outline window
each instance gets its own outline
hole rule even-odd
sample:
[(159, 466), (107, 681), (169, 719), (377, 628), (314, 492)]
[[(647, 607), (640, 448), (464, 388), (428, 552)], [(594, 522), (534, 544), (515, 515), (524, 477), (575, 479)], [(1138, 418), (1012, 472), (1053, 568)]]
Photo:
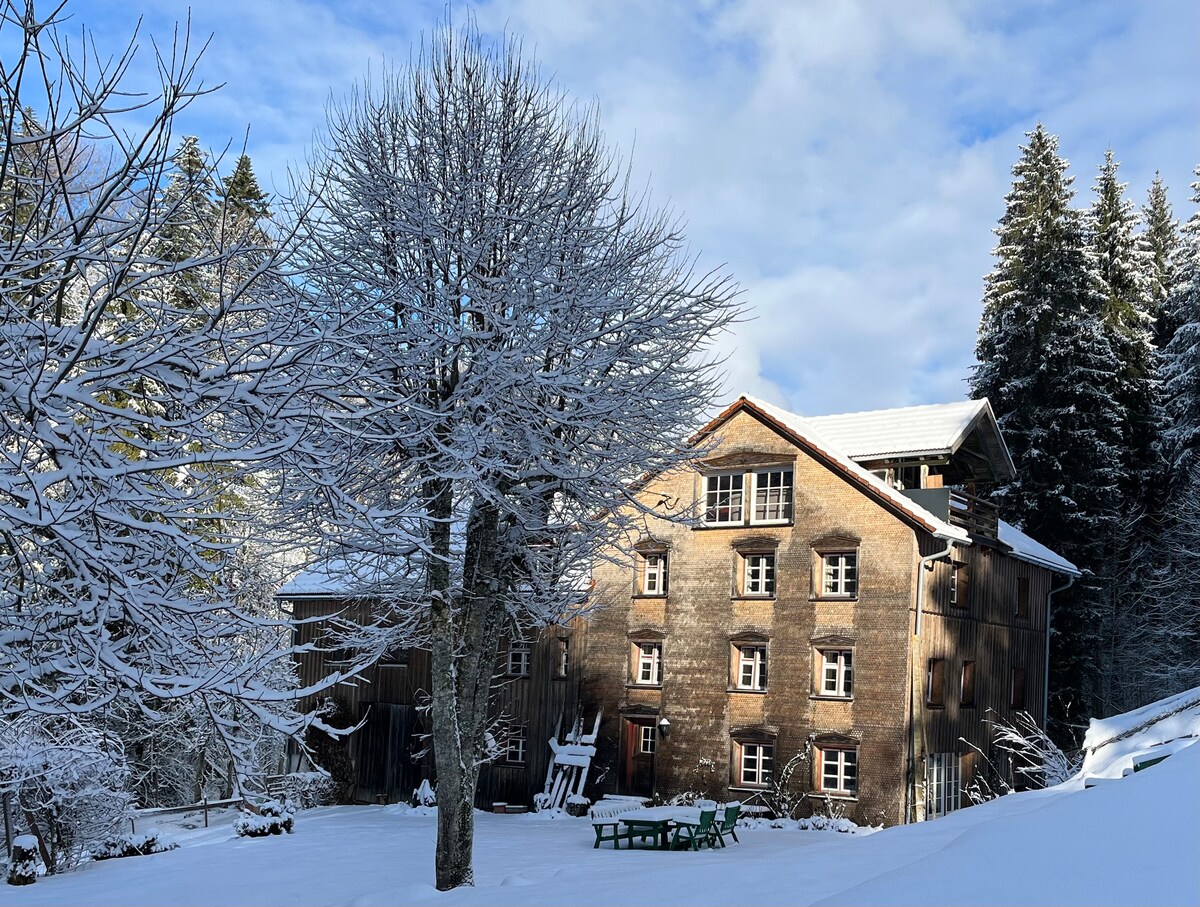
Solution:
[(751, 553), (742, 555), (743, 569), (742, 595), (749, 597), (775, 597), (775, 553)]
[(961, 682), (960, 704), (965, 707), (973, 707), (975, 704), (975, 661), (965, 661), (962, 663)]
[(1025, 620), (1029, 619), (1030, 613), (1030, 581), (1028, 577), (1019, 577), (1017, 580), (1017, 595), (1016, 602), (1015, 617), (1020, 620)]
[(930, 820), (960, 808), (960, 756), (954, 753), (929, 754), (926, 758), (926, 817)]
[(654, 754), (656, 742), (656, 727), (652, 724), (643, 724), (638, 726), (638, 751), (642, 754)]
[(569, 637), (558, 637), (558, 661), (556, 667), (556, 676), (559, 678), (565, 678), (569, 675), (570, 661), (570, 641)]
[(636, 658), (633, 675), (633, 683), (641, 685), (662, 685), (662, 642), (635, 642), (634, 647)]
[(968, 588), (969, 576), (966, 564), (952, 563), (950, 572), (949, 605), (956, 608), (965, 608), (969, 606), (968, 595)]
[(821, 596), (855, 597), (857, 593), (857, 552), (831, 552), (821, 554), (822, 577), (821, 582)]
[(524, 677), (529, 675), (530, 668), (532, 644), (524, 640), (514, 640), (509, 643), (507, 673), (513, 676)]
[(826, 696), (848, 698), (852, 696), (853, 688), (853, 649), (826, 649), (819, 651), (821, 672), (818, 689), (819, 695)]
[(526, 762), (527, 742), (525, 730), (522, 728), (513, 730), (507, 738), (504, 760), (506, 764), (515, 765), (522, 765)]
[(738, 473), (726, 473), (705, 476), (705, 494), (703, 523), (711, 525), (741, 524), (743, 520), (743, 490), (745, 475)]
[(793, 471), (789, 469), (757, 472), (753, 474), (754, 492), (754, 503), (752, 521), (756, 523), (779, 522), (789, 522), (792, 517)]
[(642, 561), (640, 575), (639, 594), (650, 596), (658, 596), (665, 595), (667, 591), (667, 556), (665, 552), (642, 554), (640, 557)]
[(749, 787), (767, 787), (771, 781), (773, 771), (774, 743), (756, 742), (734, 742), (737, 753), (737, 785)]
[(926, 704), (932, 707), (943, 707), (945, 703), (945, 658), (931, 658), (928, 662), (926, 681)]
[(1013, 667), (1011, 670), (1011, 685), (1010, 706), (1015, 709), (1025, 709), (1025, 676), (1026, 672), (1024, 667)]
[(734, 645), (737, 658), (735, 685), (737, 689), (762, 691), (766, 689), (767, 683), (767, 646), (763, 644), (750, 644), (745, 643)]
[(819, 790), (823, 792), (854, 796), (857, 792), (857, 749), (822, 747), (817, 748), (820, 759)]

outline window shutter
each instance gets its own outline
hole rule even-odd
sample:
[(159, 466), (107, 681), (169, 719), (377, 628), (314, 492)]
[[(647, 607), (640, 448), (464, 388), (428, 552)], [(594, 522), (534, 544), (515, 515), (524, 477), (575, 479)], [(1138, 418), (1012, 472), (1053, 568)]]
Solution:
[(1013, 667), (1012, 672), (1011, 707), (1015, 709), (1025, 709), (1025, 669), (1022, 667)]
[(1030, 603), (1030, 581), (1028, 577), (1019, 577), (1017, 581), (1017, 591), (1016, 618), (1024, 620), (1029, 619)]
[(964, 706), (973, 706), (975, 702), (975, 661), (964, 661), (962, 665), (960, 704)]
[(927, 679), (928, 687), (926, 693), (927, 704), (933, 706), (944, 706), (945, 660), (940, 658), (929, 659)]

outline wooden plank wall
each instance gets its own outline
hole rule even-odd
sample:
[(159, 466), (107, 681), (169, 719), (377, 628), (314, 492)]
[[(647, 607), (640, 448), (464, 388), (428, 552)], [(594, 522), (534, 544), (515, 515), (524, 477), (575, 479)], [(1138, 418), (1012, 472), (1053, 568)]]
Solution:
[[(550, 756), (548, 741), (560, 724), (564, 734), (577, 716), (586, 649), (586, 622), (577, 618), (564, 626), (543, 629), (532, 647), (529, 677), (506, 676), (508, 646), (502, 643), (497, 653), (493, 715), (526, 731), (527, 755), (524, 766), (500, 762), (482, 767), (476, 805), (485, 808), (498, 801), (531, 806), (533, 795), (543, 789)], [(411, 756), (427, 748), (422, 735), (428, 733), (427, 714), (414, 707), (427, 700), (431, 676), (429, 652), (409, 649), (405, 665), (381, 664), (323, 694), (344, 699), (356, 720), (367, 719), (363, 728), (351, 738), (351, 752), (359, 777), (359, 798), (371, 803), (381, 796), (388, 802), (407, 800), (421, 780), (435, 775), (431, 756), (414, 764)], [(311, 597), (291, 600), (292, 613), (301, 620), (340, 613), (351, 617), (355, 611), (336, 599)], [(302, 685), (313, 684), (336, 668), (332, 653), (305, 653), (298, 658)], [(296, 643), (321, 642), (326, 625), (315, 621), (297, 627)], [(567, 677), (558, 677), (559, 637), (569, 637), (570, 655)]]
[[(1040, 723), (1044, 723), (1046, 597), (1056, 577), (1047, 569), (1015, 559), (991, 547), (976, 545), (955, 551), (954, 559), (963, 565), (959, 581), (965, 585), (958, 608), (949, 603), (951, 563), (938, 561), (927, 578), (921, 648), (922, 672), (930, 658), (946, 658), (945, 706), (925, 708), (925, 753), (971, 751), (960, 737), (988, 752), (991, 748), (991, 731), (984, 719), (996, 716), (1011, 721), (1017, 709), (1010, 706), (1012, 667), (1025, 668), (1025, 709)], [(975, 706), (965, 706), (960, 703), (963, 661), (975, 661)], [(1029, 617), (1017, 618), (1018, 580), (1023, 577), (1029, 580)]]

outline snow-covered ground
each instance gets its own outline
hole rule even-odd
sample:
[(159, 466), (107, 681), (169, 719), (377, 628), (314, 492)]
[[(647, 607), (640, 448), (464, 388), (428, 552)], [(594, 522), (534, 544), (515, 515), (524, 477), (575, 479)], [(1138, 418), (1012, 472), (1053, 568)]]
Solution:
[[(1200, 905), (1200, 745), (1183, 745), (1200, 739), (1200, 689), (1137, 712), (1095, 724), (1087, 739), (1092, 751), (1082, 775), (1051, 790), (1016, 794), (927, 823), (859, 835), (763, 828), (738, 830), (742, 843), (710, 853), (593, 849), (594, 835), (586, 818), (477, 814), (476, 887), (441, 894), (433, 887), (434, 814), (402, 806), (325, 808), (300, 813), (294, 835), (259, 839), (236, 839), (224, 814), (209, 829), (172, 828), (183, 848), (158, 855), (106, 861), (23, 888), (0, 886), (1, 905), (361, 905), (701, 905), (849, 904), (860, 905)], [(1140, 772), (1120, 777), (1134, 757), (1160, 743), (1171, 758)], [(1087, 790), (1084, 776), (1109, 779)]]

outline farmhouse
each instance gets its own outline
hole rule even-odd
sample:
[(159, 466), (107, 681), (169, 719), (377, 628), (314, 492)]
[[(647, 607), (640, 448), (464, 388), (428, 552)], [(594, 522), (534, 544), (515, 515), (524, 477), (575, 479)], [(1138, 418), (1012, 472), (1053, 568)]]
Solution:
[[(713, 798), (768, 802), (783, 780), (801, 815), (832, 809), (860, 822), (893, 824), (938, 816), (966, 804), (961, 790), (979, 773), (1012, 771), (992, 749), (987, 719), (1025, 711), (1045, 723), (1048, 615), (1054, 595), (1079, 574), (1073, 565), (1008, 524), (984, 498), (989, 488), (1012, 477), (1013, 465), (987, 400), (804, 419), (754, 398), (742, 397), (696, 434), (697, 468), (650, 477), (639, 493), (663, 518), (647, 518), (632, 553), (596, 562), (592, 595), (598, 607), (587, 620), (545, 630), (538, 640), (507, 642), (498, 654), (497, 712), (511, 731), (481, 781), (480, 806), (496, 800), (527, 804), (547, 780), (549, 737), (582, 718), (601, 717), (587, 795), (614, 793), (664, 798), (699, 789)], [(429, 670), (423, 653), (411, 652), (376, 667), (368, 682), (348, 689), (353, 712), (367, 721), (353, 745), (363, 798), (406, 796), (427, 768), (409, 757), (420, 750), (416, 705)], [(337, 609), (338, 591), (300, 582), (281, 591), (301, 617)], [(324, 655), (312, 654), (301, 668), (307, 679), (330, 669)]]

